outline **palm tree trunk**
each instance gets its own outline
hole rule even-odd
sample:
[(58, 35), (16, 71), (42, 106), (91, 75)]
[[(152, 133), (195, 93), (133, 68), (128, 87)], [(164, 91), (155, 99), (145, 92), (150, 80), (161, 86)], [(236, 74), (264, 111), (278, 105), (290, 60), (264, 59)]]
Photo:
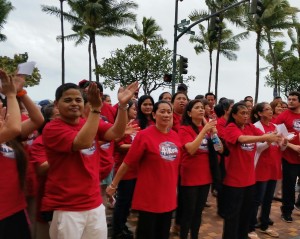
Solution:
[(65, 82), (65, 58), (64, 54), (65, 50), (64, 37), (64, 26), (63, 9), (63, 1), (65, 0), (60, 0), (60, 5), (61, 25), (62, 47), (61, 56), (62, 72), (62, 84), (66, 83)]
[[(92, 39), (93, 55), (94, 57), (95, 69), (96, 69), (98, 65), (97, 57), (97, 53), (96, 42), (95, 36), (93, 36)], [(99, 82), (99, 74), (97, 73), (95, 73), (96, 77), (96, 82)]]
[(92, 42), (91, 38), (89, 39), (88, 48), (89, 62), (89, 81), (92, 81), (92, 73), (91, 58), (91, 48)]
[(217, 55), (216, 60), (216, 66), (215, 83), (215, 90), (214, 95), (215, 93), (215, 98), (217, 101), (218, 97), (218, 81), (219, 65), (220, 51), (222, 36), (221, 38), (222, 34), (222, 29), (219, 30), (218, 43)]
[(209, 81), (208, 88), (208, 92), (212, 92), (210, 91), (211, 89), (211, 85), (212, 71), (212, 51), (209, 51), (209, 54), (210, 66)]
[(259, 85), (260, 80), (259, 67), (260, 63), (259, 59), (260, 60), (259, 56), (260, 50), (261, 32), (261, 30), (259, 30), (255, 33), (257, 33), (256, 46), (256, 78), (255, 95), (255, 105), (258, 101)]
[(270, 53), (273, 63), (274, 75), (274, 97), (279, 96), (280, 96), (280, 92), (278, 79), (277, 77), (278, 65), (277, 60), (274, 53), (272, 46), (270, 31), (268, 30), (265, 32), (267, 33), (267, 37), (269, 48)]

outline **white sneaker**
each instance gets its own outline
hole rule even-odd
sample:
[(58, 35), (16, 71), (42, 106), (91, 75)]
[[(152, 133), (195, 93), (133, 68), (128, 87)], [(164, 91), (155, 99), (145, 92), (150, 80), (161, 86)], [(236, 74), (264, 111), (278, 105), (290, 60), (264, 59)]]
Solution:
[(272, 237), (278, 238), (279, 236), (278, 232), (277, 232), (273, 230), (268, 228), (269, 229), (264, 230), (260, 230), (260, 232), (268, 235)]
[(255, 231), (251, 231), (253, 232), (248, 233), (248, 238), (251, 239), (260, 239), (258, 236)]

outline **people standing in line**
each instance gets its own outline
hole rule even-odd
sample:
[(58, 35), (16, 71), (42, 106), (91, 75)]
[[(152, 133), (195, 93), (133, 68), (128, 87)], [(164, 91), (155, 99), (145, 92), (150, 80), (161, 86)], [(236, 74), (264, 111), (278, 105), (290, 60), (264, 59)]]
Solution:
[[(248, 236), (255, 239), (259, 237), (255, 232), (255, 227), (259, 227), (259, 231), (272, 237), (279, 237), (279, 235), (276, 231), (269, 228), (269, 225), (273, 225), (274, 222), (270, 219), (271, 206), (276, 186), (276, 181), (282, 178), (281, 163), (282, 152), (287, 146), (287, 139), (279, 143), (258, 142), (254, 161), (255, 167), (256, 182), (255, 187), (255, 195), (253, 203), (253, 211)], [(277, 133), (277, 126), (272, 123), (271, 122), (273, 115), (273, 110), (270, 104), (263, 102), (254, 106), (251, 116), (251, 120), (258, 129), (265, 133)], [(257, 218), (258, 210), (261, 205), (259, 220), (259, 224)]]
[[(0, 163), (1, 167), (0, 182), (0, 238), (6, 239), (17, 238), (30, 239), (31, 235), (26, 213), (26, 202), (24, 193), (27, 161), (27, 156), (22, 145), (20, 140), (26, 139), (31, 133), (42, 125), (43, 121), (43, 117), (38, 108), (30, 98), (23, 87), (25, 79), (22, 75), (12, 76), (8, 76), (5, 71), (0, 70), (0, 79), (2, 84), (0, 92), (6, 96), (6, 103), (7, 107), (1, 110), (0, 121)], [(30, 118), (21, 122), (21, 117), (18, 99), (22, 102), (28, 111)]]
[(254, 161), (254, 156), (256, 149), (256, 142), (266, 141), (269, 142), (279, 142), (283, 138), (275, 133), (269, 134), (265, 134), (249, 122), (249, 112), (246, 106), (242, 101), (238, 103), (234, 104), (230, 113), (225, 131), (225, 134), (224, 138), (230, 153), (227, 159), (226, 175), (223, 181), (222, 193), (224, 202), (226, 202), (226, 206), (224, 209), (224, 214), (223, 239), (247, 239), (251, 216), (254, 193), (255, 176)]
[(154, 104), (154, 102), (153, 98), (149, 95), (143, 95), (138, 99), (137, 115), (136, 122), (142, 130), (150, 126), (155, 124), (152, 118), (152, 112)]
[(297, 176), (300, 175), (300, 160), (299, 162), (300, 146), (299, 136), (300, 128), (300, 92), (290, 92), (288, 98), (288, 110), (283, 112), (275, 119), (274, 123), (279, 124), (284, 123), (288, 131), (295, 134), (295, 137), (289, 141), (287, 149), (284, 151), (282, 161), (282, 200), (281, 213), (282, 211), (281, 219), (286, 222), (290, 223), (293, 221), (292, 214), (294, 208), (300, 211), (300, 200), (299, 196), (296, 203), (295, 200), (295, 187)]
[(98, 140), (110, 141), (123, 136), (127, 123), (127, 103), (131, 98), (138, 86), (137, 81), (123, 89), (118, 94), (119, 106), (118, 114), (112, 127), (100, 120), (100, 114), (102, 103), (99, 89), (97, 87), (96, 83), (90, 83), (87, 93), (87, 97), (90, 107), (90, 111), (86, 119), (82, 119), (84, 104), (83, 98), (80, 90), (78, 86), (72, 83), (66, 83), (57, 88), (55, 96), (55, 104), (59, 112), (60, 116), (47, 124), (43, 131), (43, 140), (46, 147), (46, 151), (49, 164), (49, 168), (44, 196), (42, 200), (42, 211), (49, 214), (53, 213), (50, 229), (50, 239), (63, 238), (68, 238), (77, 239), (84, 238), (107, 239), (107, 229), (105, 213), (100, 193), (99, 180), (99, 162), (100, 158), (99, 151)]
[[(120, 181), (116, 193), (116, 200), (113, 213), (113, 217), (112, 221), (113, 227), (113, 232), (112, 239), (133, 239), (133, 234), (128, 228), (126, 224), (130, 211), (132, 199), (136, 181), (137, 175), (137, 169), (129, 169), (129, 170)], [(122, 139), (118, 140), (115, 144), (115, 148), (114, 157), (115, 161), (114, 170), (115, 174), (116, 174), (124, 159), (128, 152), (135, 137), (136, 133), (126, 134)], [(128, 122), (136, 119), (137, 111), (135, 102), (131, 100), (128, 104), (129, 104), (128, 111)]]
[(204, 106), (200, 100), (193, 100), (188, 103), (182, 118), (182, 125), (179, 130), (178, 134), (181, 140), (183, 147), (180, 165), (181, 186), (182, 200), (182, 214), (180, 226), (180, 239), (187, 239), (189, 231), (192, 239), (197, 239), (201, 223), (202, 213), (206, 203), (209, 191), (210, 185), (212, 182), (212, 176), (210, 171), (209, 152), (208, 142), (210, 137), (210, 133), (217, 130), (215, 128), (217, 121), (215, 120), (208, 122), (204, 121)]
[(178, 169), (181, 143), (177, 133), (170, 129), (170, 124), (172, 120), (172, 116), (173, 112), (171, 104), (165, 101), (160, 101), (154, 104), (152, 116), (153, 114), (156, 124), (140, 131), (136, 136), (123, 162), (114, 178), (112, 184), (107, 188), (107, 192), (110, 196), (114, 194), (120, 181), (130, 168), (138, 168), (138, 175), (133, 197), (132, 208), (139, 211), (139, 218), (136, 231), (136, 239), (168, 239), (172, 215), (173, 210), (176, 208), (176, 193), (178, 174)]

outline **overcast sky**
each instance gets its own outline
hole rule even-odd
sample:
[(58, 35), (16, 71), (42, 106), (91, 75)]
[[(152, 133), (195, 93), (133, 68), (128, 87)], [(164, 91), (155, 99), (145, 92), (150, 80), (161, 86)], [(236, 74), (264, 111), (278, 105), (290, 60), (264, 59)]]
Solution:
[[(54, 99), (55, 90), (61, 84), (61, 43), (56, 41), (56, 36), (60, 35), (60, 22), (59, 18), (46, 14), (41, 11), (41, 4), (55, 6), (59, 7), (59, 1), (47, 0), (24, 1), (18, 0), (11, 0), (15, 10), (11, 12), (8, 19), (8, 23), (4, 25), (3, 33), (8, 37), (7, 42), (0, 42), (0, 56), (5, 55), (12, 58), (14, 54), (18, 54), (28, 52), (29, 56), (29, 61), (36, 61), (42, 77), (40, 85), (28, 88), (28, 92), (33, 99), (37, 101), (44, 99)], [(237, 53), (238, 57), (237, 61), (229, 61), (221, 57), (220, 62), (218, 96), (222, 96), (239, 100), (248, 95), (254, 96), (255, 92), (255, 37), (253, 34), (249, 39), (240, 43), (241, 49)], [(153, 17), (162, 29), (160, 33), (168, 42), (168, 48), (173, 49), (174, 22), (175, 0), (137, 0), (139, 7), (136, 11), (138, 19), (138, 23), (140, 26), (144, 16), (148, 18)], [(196, 76), (196, 81), (189, 84), (189, 97), (194, 98), (197, 94), (206, 94), (208, 86), (209, 64), (208, 53), (204, 53), (200, 55), (196, 55), (193, 46), (189, 41), (189, 36), (184, 36), (179, 40), (177, 53), (189, 58), (189, 74)], [(65, 51), (66, 73), (66, 82), (71, 82), (78, 83), (81, 79), (88, 78), (88, 60), (87, 43), (77, 47), (74, 46), (74, 42), (66, 42)], [(128, 37), (114, 38), (103, 38), (97, 37), (97, 43), (98, 57), (100, 64), (103, 57), (110, 58), (110, 52), (118, 48), (123, 49), (129, 44), (137, 44), (134, 40)], [(179, 2), (179, 20), (186, 18), (190, 14), (192, 10), (206, 10), (204, 0), (185, 0)], [(273, 97), (272, 95), (273, 89), (264, 86), (264, 75), (266, 74), (262, 72), (259, 96), (259, 101), (271, 101)], [(300, 8), (300, 0), (289, 0), (291, 5)], [(116, 93), (106, 89), (105, 92), (111, 95), (114, 103), (116, 103)], [(66, 22), (65, 29), (65, 35), (72, 33), (69, 26)], [(156, 92), (152, 95), (156, 101), (163, 90)], [(268, 66), (262, 60), (261, 67)], [(213, 77), (212, 91), (214, 89), (214, 75)], [(242, 29), (238, 29), (236, 33), (244, 31)], [(197, 26), (193, 30), (197, 32)], [(289, 47), (290, 42), (286, 38)], [(171, 92), (171, 88), (166, 90)]]

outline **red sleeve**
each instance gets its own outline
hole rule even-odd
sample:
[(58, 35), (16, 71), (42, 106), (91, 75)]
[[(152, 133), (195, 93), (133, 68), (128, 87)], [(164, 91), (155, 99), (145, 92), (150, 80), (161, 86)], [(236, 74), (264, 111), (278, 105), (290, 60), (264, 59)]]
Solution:
[(45, 149), (44, 145), (42, 141), (42, 137), (41, 135), (36, 138), (30, 148), (30, 158), (29, 158), (32, 163), (36, 165), (34, 166), (38, 166), (47, 161), (48, 161), (47, 158)]
[(241, 130), (233, 123), (228, 124), (225, 130), (225, 136), (224, 134), (225, 141), (229, 142), (227, 143), (235, 144), (240, 136), (243, 135)]
[(195, 134), (197, 133), (193, 133), (193, 129), (191, 127), (187, 126), (181, 126), (179, 129), (178, 134), (180, 138), (182, 146), (186, 146), (184, 145), (195, 140), (196, 135)]
[(144, 131), (139, 131), (141, 132), (138, 132), (135, 138), (132, 143), (132, 144), (124, 160), (125, 163), (131, 167), (137, 168), (136, 167), (138, 166), (139, 162), (143, 155), (146, 147), (146, 142), (144, 141), (142, 136)]
[(100, 120), (98, 130), (98, 136), (99, 140), (104, 140), (104, 136), (107, 130), (112, 127), (112, 124), (108, 122), (106, 122), (101, 119)]

